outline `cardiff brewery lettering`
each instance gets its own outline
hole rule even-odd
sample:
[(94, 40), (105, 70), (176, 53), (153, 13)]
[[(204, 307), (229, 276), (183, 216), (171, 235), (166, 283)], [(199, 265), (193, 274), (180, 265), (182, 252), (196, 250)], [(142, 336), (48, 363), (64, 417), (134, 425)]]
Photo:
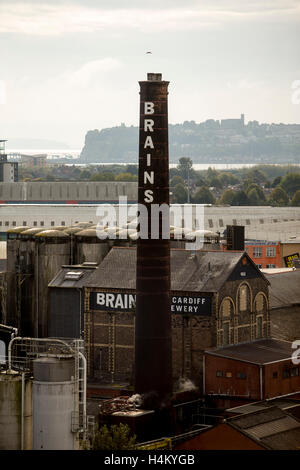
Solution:
[[(147, 135), (144, 144), (144, 150), (149, 151), (146, 155), (146, 161), (147, 171), (144, 171), (144, 176), (143, 181), (144, 185), (148, 184), (154, 185), (154, 181), (155, 177), (154, 172), (151, 168), (151, 152), (154, 148), (153, 141), (151, 135)], [(154, 132), (154, 120), (149, 118), (144, 118), (144, 132), (148, 132), (150, 133)], [(150, 115), (154, 114), (154, 102), (144, 102), (144, 115)], [(153, 190), (149, 189), (144, 189), (144, 202), (148, 203), (152, 203), (154, 198), (153, 197)]]
[[(92, 292), (90, 295), (90, 306), (91, 310), (116, 311), (133, 311), (135, 308), (136, 297), (134, 294), (122, 293), (100, 292)], [(171, 313), (201, 315), (211, 315), (211, 296), (171, 296)]]

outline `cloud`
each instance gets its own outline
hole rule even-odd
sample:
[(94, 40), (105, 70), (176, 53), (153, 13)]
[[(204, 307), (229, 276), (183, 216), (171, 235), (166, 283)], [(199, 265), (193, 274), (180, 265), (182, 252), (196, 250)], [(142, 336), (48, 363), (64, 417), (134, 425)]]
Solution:
[(35, 35), (60, 35), (68, 33), (90, 33), (100, 31), (117, 31), (129, 29), (144, 32), (174, 31), (200, 29), (210, 29), (219, 27), (225, 23), (231, 22), (250, 21), (300, 21), (300, 6), (298, 1), (292, 0), (267, 0), (263, 2), (255, 0), (239, 2), (231, 0), (220, 0), (215, 2), (201, 1), (187, 1), (182, 7), (179, 2), (167, 3), (170, 7), (160, 6), (161, 2), (152, 2), (145, 7), (145, 3), (135, 2), (128, 8), (119, 7), (121, 2), (113, 3), (114, 8), (110, 7), (111, 3), (101, 2), (101, 7), (95, 2), (76, 2), (71, 3), (19, 2), (1, 2), (0, 11), (1, 16), (0, 33), (17, 33)]

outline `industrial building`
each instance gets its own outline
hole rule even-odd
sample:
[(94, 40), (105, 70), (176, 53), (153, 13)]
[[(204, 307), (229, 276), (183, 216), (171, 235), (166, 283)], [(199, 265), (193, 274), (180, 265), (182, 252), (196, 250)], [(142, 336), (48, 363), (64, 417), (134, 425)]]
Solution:
[(203, 359), (204, 363), (203, 367), (204, 371), (203, 378), (204, 390), (204, 394), (219, 396), (231, 396), (243, 398), (247, 398), (250, 400), (262, 400), (287, 395), (300, 391), (300, 384), (299, 365), (292, 363), (292, 343), (286, 341), (271, 339), (263, 339), (261, 340), (205, 351)]
[(0, 181), (1, 185), (4, 183), (11, 185), (12, 183), (15, 184), (18, 180), (18, 163), (16, 162), (12, 162), (7, 160), (7, 155), (5, 149), (5, 144), (6, 140), (0, 140)]
[[(212, 347), (238, 343), (269, 336), (270, 330), (268, 307), (268, 281), (244, 252), (199, 251), (194, 253), (188, 250), (172, 249), (171, 254), (171, 302), (172, 328), (173, 380), (183, 377), (190, 378), (202, 387), (202, 354), (205, 349)], [(105, 258), (99, 267), (87, 280), (85, 284), (84, 319), (85, 344), (87, 349), (88, 374), (92, 381), (101, 378), (130, 381), (133, 373), (134, 355), (136, 271), (136, 248), (128, 248), (114, 247)]]

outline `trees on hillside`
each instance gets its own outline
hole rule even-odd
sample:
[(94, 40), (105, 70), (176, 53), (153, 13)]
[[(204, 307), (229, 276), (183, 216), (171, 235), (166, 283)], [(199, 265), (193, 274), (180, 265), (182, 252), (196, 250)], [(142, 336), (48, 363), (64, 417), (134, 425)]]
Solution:
[(287, 206), (289, 202), (289, 198), (286, 192), (281, 186), (277, 186), (272, 192), (269, 197), (268, 202), (270, 204), (276, 206)]
[(296, 191), (291, 201), (291, 206), (300, 206), (300, 190)]
[(296, 191), (300, 189), (300, 173), (287, 173), (282, 179), (280, 183), (280, 185), (286, 192), (289, 196), (293, 196), (293, 195)]
[(214, 204), (215, 202), (215, 198), (212, 193), (207, 187), (203, 186), (196, 191), (196, 192), (193, 197), (193, 202), (199, 204)]

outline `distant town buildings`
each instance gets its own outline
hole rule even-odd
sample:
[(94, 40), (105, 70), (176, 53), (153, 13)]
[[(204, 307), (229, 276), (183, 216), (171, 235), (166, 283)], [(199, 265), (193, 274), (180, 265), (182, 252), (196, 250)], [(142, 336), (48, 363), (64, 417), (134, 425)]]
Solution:
[(8, 183), (17, 182), (18, 180), (18, 163), (16, 162), (9, 162), (7, 159), (7, 155), (5, 149), (5, 144), (6, 140), (0, 140), (0, 183)]

